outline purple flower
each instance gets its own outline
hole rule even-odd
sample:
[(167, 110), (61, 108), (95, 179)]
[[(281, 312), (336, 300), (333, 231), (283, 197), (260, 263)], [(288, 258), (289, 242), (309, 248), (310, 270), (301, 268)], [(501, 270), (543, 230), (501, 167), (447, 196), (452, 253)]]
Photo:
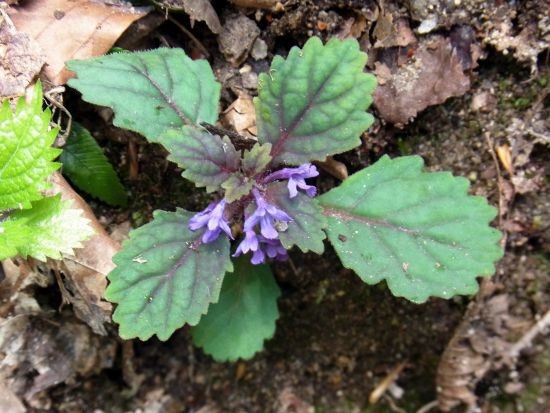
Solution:
[(204, 210), (194, 215), (190, 220), (188, 225), (190, 230), (195, 231), (206, 226), (207, 228), (202, 237), (202, 243), (209, 243), (215, 241), (218, 237), (222, 230), (233, 240), (233, 237), (227, 221), (223, 216), (226, 203), (225, 199), (223, 199), (218, 202), (213, 202)]
[(269, 239), (257, 234), (253, 231), (245, 232), (245, 238), (238, 246), (233, 256), (236, 257), (251, 251), (253, 254), (251, 260), (252, 264), (257, 265), (265, 262), (266, 254), (267, 257), (281, 261), (286, 260), (288, 256), (287, 252), (278, 239)]
[(275, 259), (279, 261), (283, 261), (288, 259), (288, 255), (287, 251), (283, 246), (279, 239), (268, 239), (260, 235), (259, 239), (261, 247), (265, 250), (265, 254), (270, 258)]
[(273, 205), (270, 204), (263, 198), (258, 190), (255, 187), (252, 191), (256, 202), (257, 208), (252, 215), (245, 219), (244, 228), (246, 234), (254, 228), (258, 224), (260, 225), (261, 233), (265, 238), (272, 239), (276, 239), (278, 235), (277, 229), (275, 227), (276, 221), (287, 222), (291, 221), (292, 219), (287, 213)]
[(263, 181), (267, 183), (276, 180), (288, 179), (287, 187), (288, 187), (290, 198), (296, 197), (298, 192), (297, 188), (303, 189), (310, 198), (316, 195), (316, 186), (306, 184), (305, 179), (315, 177), (319, 175), (316, 167), (310, 163), (307, 163), (295, 168), (284, 168), (268, 175)]

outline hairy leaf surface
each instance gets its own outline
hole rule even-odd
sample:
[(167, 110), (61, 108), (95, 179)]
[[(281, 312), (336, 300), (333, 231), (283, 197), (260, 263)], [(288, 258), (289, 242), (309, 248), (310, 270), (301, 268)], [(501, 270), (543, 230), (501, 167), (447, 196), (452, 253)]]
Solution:
[(223, 236), (208, 244), (201, 244), (200, 239), (204, 230), (194, 232), (188, 229), (188, 221), (194, 214), (180, 209), (176, 212), (155, 211), (153, 221), (131, 232), (129, 240), (124, 243), (123, 248), (113, 259), (117, 266), (109, 275), (110, 284), (106, 291), (106, 299), (119, 304), (113, 315), (113, 320), (120, 324), (119, 333), (122, 338), (128, 339), (137, 337), (144, 341), (156, 334), (160, 340), (167, 340), (175, 330), (186, 324), (196, 325), (202, 314), (206, 314), (209, 304), (217, 301), (225, 272), (233, 270), (229, 255), (229, 240)]
[(68, 68), (78, 75), (67, 83), (82, 93), (84, 100), (96, 104), (111, 107), (115, 114), (114, 125), (143, 134), (150, 142), (156, 142), (160, 134), (168, 128), (176, 128), (186, 124), (213, 123), (217, 120), (220, 88), (207, 61), (203, 60), (192, 60), (180, 49), (160, 48), (152, 51), (128, 53), (118, 53), (82, 61), (72, 60), (67, 63)]
[(225, 192), (225, 199), (230, 203), (235, 201), (250, 193), (255, 183), (255, 180), (248, 177), (239, 172), (230, 176), (221, 186)]
[(362, 72), (367, 60), (367, 54), (360, 52), (357, 41), (332, 39), (324, 46), (319, 38), (311, 37), (301, 50), (296, 47), (292, 48), (286, 60), (277, 55), (273, 60), (269, 73), (261, 74), (259, 78), (259, 95), (255, 100), (258, 130), (258, 139), (260, 143), (270, 142), (273, 146), (271, 153), (276, 163), (298, 165), (314, 160), (323, 160), (329, 155), (343, 152), (360, 145), (360, 134), (372, 124), (374, 118), (365, 111), (372, 102), (371, 96), (376, 84), (375, 76)]
[(240, 358), (249, 359), (257, 352), (262, 350), (264, 341), (274, 335), (278, 314), (277, 299), (280, 295), (280, 290), (268, 265), (253, 265), (245, 258), (241, 257), (235, 261), (235, 272), (225, 276), (220, 296), (219, 302), (210, 306), (208, 312), (191, 331), (195, 345), (200, 346), (217, 361), (234, 361)]
[(265, 145), (256, 144), (249, 150), (245, 150), (243, 156), (242, 165), (244, 173), (248, 176), (253, 176), (260, 173), (264, 171), (266, 167), (272, 159), (270, 155), (272, 145), (268, 143), (264, 144)]
[(323, 212), (316, 199), (310, 198), (306, 195), (300, 192), (293, 198), (289, 198), (287, 186), (286, 182), (276, 182), (269, 185), (267, 191), (266, 196), (270, 203), (274, 203), (294, 219), (286, 224), (281, 223), (281, 225), (288, 225), (287, 229), (279, 232), (279, 238), (283, 246), (288, 249), (295, 245), (299, 247), (302, 252), (312, 251), (318, 254), (323, 253), (324, 249), (323, 239), (327, 238), (323, 230), (327, 224), (327, 220)]
[(341, 185), (318, 198), (329, 221), (327, 229), (328, 237), (345, 267), (352, 269), (367, 283), (372, 284), (385, 279), (392, 293), (418, 303), (425, 301), (430, 296), (448, 298), (457, 294), (473, 294), (479, 289), (475, 277), (492, 275), (495, 271), (494, 262), (503, 256), (499, 242), (501, 233), (487, 224), (496, 216), (496, 211), (484, 198), (467, 194), (469, 183), (465, 178), (454, 177), (448, 172), (427, 173), (422, 171), (423, 163), (421, 157), (411, 156), (392, 159), (384, 155), (377, 163), (349, 177)]
[(63, 173), (78, 187), (89, 194), (102, 200), (112, 205), (117, 205), (125, 206), (127, 203), (127, 196), (125, 190), (112, 166), (100, 147), (87, 129), (77, 123), (73, 122), (72, 129), (63, 151), (59, 159), (63, 165)]
[(60, 195), (48, 197), (33, 202), (30, 209), (12, 211), (5, 220), (0, 222), (0, 260), (18, 255), (25, 258), (30, 256), (45, 262), (46, 258), (61, 259), (61, 253), (72, 254), (74, 248), (82, 247), (80, 242), (93, 234), (92, 228), (88, 225), (89, 221), (81, 216), (81, 209), (71, 209), (68, 202), (62, 201)]
[(168, 159), (176, 163), (181, 167), (185, 169), (182, 176), (192, 181), (199, 187), (205, 187), (208, 192), (218, 190), (223, 182), (227, 180), (233, 173), (239, 171), (240, 165), (240, 155), (227, 137), (221, 138), (206, 131), (192, 127), (185, 126), (178, 129), (169, 129), (159, 137), (159, 141), (170, 153)]
[(4, 102), (0, 109), (0, 211), (12, 208), (30, 208), (31, 202), (43, 198), (39, 191), (48, 187), (45, 179), (53, 172), (59, 168), (60, 164), (52, 161), (62, 151), (51, 147), (57, 135), (57, 129), (50, 130), (49, 126), (51, 115), (49, 108), (42, 112), (42, 89), (39, 81), (36, 85), (30, 102), (26, 103), (24, 98), (19, 99), (15, 112), (11, 110), (8, 99)]

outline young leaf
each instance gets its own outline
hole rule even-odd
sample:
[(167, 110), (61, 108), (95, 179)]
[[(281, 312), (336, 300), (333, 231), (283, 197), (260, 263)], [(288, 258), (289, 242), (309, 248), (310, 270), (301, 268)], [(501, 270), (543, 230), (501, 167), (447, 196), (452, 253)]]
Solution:
[(57, 135), (57, 129), (50, 130), (49, 126), (51, 115), (49, 109), (42, 111), (42, 91), (41, 84), (37, 82), (30, 102), (26, 103), (24, 98), (19, 99), (15, 112), (12, 112), (7, 99), (0, 109), (0, 211), (12, 208), (29, 208), (32, 201), (40, 200), (43, 196), (38, 192), (48, 187), (45, 179), (61, 165), (52, 161), (62, 151), (51, 147)]
[(119, 333), (122, 338), (128, 339), (137, 337), (145, 341), (155, 333), (160, 340), (167, 340), (175, 330), (186, 324), (196, 325), (202, 314), (206, 314), (209, 304), (217, 301), (225, 272), (233, 270), (229, 254), (229, 240), (223, 236), (208, 244), (201, 244), (200, 239), (204, 230), (194, 232), (188, 229), (188, 223), (193, 214), (181, 209), (175, 212), (155, 211), (153, 221), (131, 232), (129, 240), (124, 243), (123, 249), (112, 258), (117, 266), (108, 276), (110, 283), (106, 291), (106, 299), (119, 304), (113, 315), (113, 320), (119, 324)]
[(275, 163), (298, 165), (314, 160), (323, 160), (329, 155), (344, 152), (360, 144), (360, 134), (372, 124), (374, 118), (365, 112), (372, 101), (371, 95), (376, 85), (376, 77), (362, 72), (367, 60), (367, 54), (360, 52), (357, 41), (332, 39), (325, 45), (315, 36), (307, 41), (302, 50), (296, 47), (292, 48), (286, 60), (278, 56), (274, 58), (269, 73), (260, 74), (259, 96), (255, 100), (258, 129), (258, 139), (260, 143), (267, 142), (273, 144), (272, 153)]
[(485, 198), (467, 195), (468, 181), (445, 172), (426, 173), (422, 171), (423, 161), (420, 157), (412, 156), (391, 159), (385, 155), (377, 163), (349, 177), (341, 185), (318, 198), (328, 218), (328, 237), (345, 267), (352, 269), (367, 283), (373, 284), (385, 278), (392, 293), (418, 303), (424, 302), (429, 296), (448, 298), (457, 294), (471, 294), (478, 290), (476, 276), (491, 276), (495, 271), (494, 262), (502, 256), (502, 250), (498, 243), (502, 233), (487, 225), (496, 215), (496, 209), (488, 205)]
[(288, 249), (295, 245), (299, 247), (302, 252), (312, 251), (318, 254), (322, 254), (324, 250), (324, 246), (323, 241), (326, 237), (324, 230), (327, 224), (327, 220), (316, 199), (310, 198), (306, 195), (300, 192), (293, 198), (289, 197), (286, 182), (275, 182), (268, 186), (266, 196), (269, 202), (274, 204), (291, 216), (292, 220), (286, 229), (279, 232), (279, 238), (283, 246)]
[(259, 144), (255, 144), (250, 150), (245, 150), (244, 153), (242, 163), (243, 170), (247, 176), (253, 176), (264, 171), (266, 167), (272, 159), (270, 154), (272, 147), (271, 143), (267, 143), (263, 145)]
[(63, 151), (59, 159), (63, 165), (63, 173), (68, 176), (75, 185), (84, 191), (112, 205), (116, 205), (127, 206), (127, 196), (124, 188), (110, 163), (100, 147), (87, 129), (77, 123), (73, 122), (72, 129)]
[(221, 186), (225, 192), (225, 199), (230, 203), (240, 199), (244, 196), (249, 194), (254, 186), (255, 180), (244, 176), (241, 172), (231, 175)]
[(84, 100), (96, 104), (111, 107), (115, 114), (114, 125), (143, 134), (150, 142), (156, 142), (159, 135), (166, 129), (203, 122), (213, 123), (217, 120), (220, 84), (216, 81), (208, 62), (201, 60), (192, 60), (180, 49), (161, 48), (152, 51), (114, 54), (82, 61), (72, 60), (67, 63), (68, 68), (77, 73), (77, 78), (69, 80), (69, 85), (82, 92)]
[(199, 187), (205, 187), (209, 193), (219, 189), (222, 183), (240, 168), (240, 156), (227, 137), (221, 138), (206, 131), (191, 127), (185, 126), (178, 129), (169, 129), (159, 137), (159, 141), (170, 153), (168, 159), (176, 163), (181, 167), (185, 169), (182, 176), (192, 181)]
[(238, 358), (249, 359), (257, 352), (262, 350), (264, 341), (274, 336), (278, 316), (277, 299), (280, 295), (280, 290), (268, 265), (253, 265), (245, 258), (241, 257), (235, 261), (235, 273), (226, 275), (222, 287), (219, 302), (210, 306), (207, 314), (201, 318), (200, 323), (191, 329), (194, 344), (201, 347), (218, 362), (238, 360)]
[(80, 210), (70, 208), (67, 202), (61, 200), (60, 195), (47, 197), (32, 203), (31, 209), (13, 211), (4, 221), (0, 221), (0, 260), (18, 255), (24, 258), (30, 256), (45, 262), (47, 257), (60, 260), (61, 253), (72, 254), (74, 248), (82, 247), (80, 242), (93, 234), (93, 230), (88, 224), (88, 220), (82, 217)]

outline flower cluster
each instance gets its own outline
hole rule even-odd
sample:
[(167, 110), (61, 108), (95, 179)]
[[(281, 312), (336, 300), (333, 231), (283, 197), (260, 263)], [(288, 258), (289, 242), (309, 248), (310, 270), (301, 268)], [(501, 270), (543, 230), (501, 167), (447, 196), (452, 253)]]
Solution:
[[(318, 175), (316, 167), (308, 163), (295, 168), (285, 168), (265, 176), (258, 185), (253, 188), (249, 206), (245, 210), (244, 232), (245, 236), (236, 249), (234, 256), (239, 256), (252, 251), (251, 263), (258, 264), (265, 262), (266, 257), (278, 260), (286, 260), (288, 255), (279, 238), (279, 233), (292, 221), (292, 217), (275, 205), (269, 203), (262, 192), (263, 185), (278, 180), (288, 180), (288, 194), (290, 198), (296, 197), (299, 189), (304, 191), (308, 196), (313, 197), (316, 193), (315, 186), (306, 184), (305, 179), (314, 177)], [(204, 210), (192, 217), (189, 223), (189, 228), (194, 231), (204, 227), (207, 228), (202, 237), (202, 242), (207, 243), (215, 241), (223, 230), (233, 240), (225, 213), (226, 201), (223, 199), (216, 203), (212, 203)], [(255, 208), (251, 206), (253, 201)]]

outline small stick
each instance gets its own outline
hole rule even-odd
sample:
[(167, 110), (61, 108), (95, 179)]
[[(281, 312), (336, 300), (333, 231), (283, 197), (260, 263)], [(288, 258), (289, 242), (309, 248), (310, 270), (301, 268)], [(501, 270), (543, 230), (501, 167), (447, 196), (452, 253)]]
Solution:
[(215, 134), (222, 136), (227, 136), (231, 141), (237, 150), (248, 149), (252, 148), (256, 142), (255, 140), (247, 138), (235, 132), (222, 128), (210, 124), (203, 121), (200, 125), (204, 127), (208, 131)]
[(402, 362), (390, 371), (387, 375), (377, 386), (371, 393), (369, 396), (369, 403), (374, 404), (378, 402), (378, 401), (384, 394), (391, 384), (395, 382), (404, 368), (405, 368), (407, 364), (406, 362)]
[(188, 29), (175, 19), (172, 16), (168, 15), (168, 20), (172, 22), (175, 25), (190, 38), (193, 43), (199, 48), (206, 58), (210, 58), (210, 54), (206, 48)]
[(508, 351), (508, 356), (512, 359), (517, 358), (520, 353), (526, 348), (530, 346), (535, 337), (541, 333), (550, 326), (550, 310), (537, 322), (522, 336), (520, 340), (515, 343)]

